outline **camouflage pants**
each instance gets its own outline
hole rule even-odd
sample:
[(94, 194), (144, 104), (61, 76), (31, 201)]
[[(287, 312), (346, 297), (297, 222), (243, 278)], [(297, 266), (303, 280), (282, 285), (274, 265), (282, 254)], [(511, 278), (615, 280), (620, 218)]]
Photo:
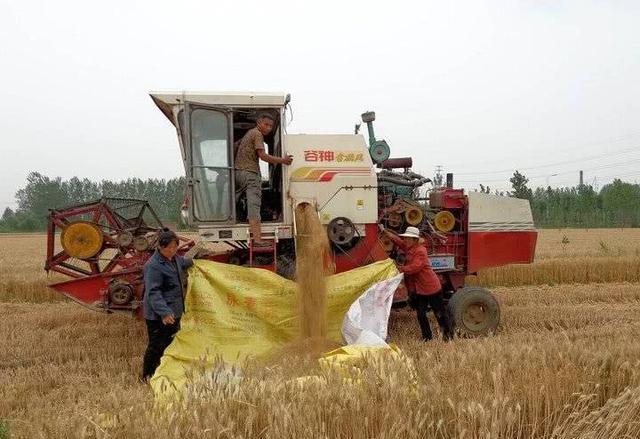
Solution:
[(236, 203), (238, 202), (242, 194), (246, 192), (248, 220), (260, 220), (261, 198), (262, 194), (261, 187), (261, 176), (257, 173), (249, 171), (236, 169), (235, 174), (235, 179)]

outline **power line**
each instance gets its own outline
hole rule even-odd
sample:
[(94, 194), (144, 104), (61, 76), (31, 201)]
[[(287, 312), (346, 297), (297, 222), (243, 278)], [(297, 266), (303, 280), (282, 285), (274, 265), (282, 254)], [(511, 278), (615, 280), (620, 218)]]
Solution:
[(631, 173), (622, 174), (608, 175), (600, 175), (597, 177), (608, 179), (612, 179), (624, 177), (640, 177), (640, 172), (635, 172)]
[[(554, 152), (560, 149), (564, 152), (569, 152), (584, 148), (585, 146), (594, 145), (604, 145), (611, 146), (611, 144), (618, 143), (630, 139), (636, 138), (640, 136), (640, 131), (633, 131), (621, 136), (602, 138), (596, 140), (577, 142), (563, 141), (561, 146), (553, 145), (552, 149)], [(546, 148), (535, 148), (543, 153)], [(475, 162), (478, 163), (487, 163), (487, 161)]]
[(629, 154), (630, 153), (639, 151), (640, 147), (635, 147), (615, 152), (609, 152), (592, 156), (552, 163), (530, 167), (515, 167), (501, 170), (477, 172), (460, 172), (455, 174), (460, 175), (481, 175), (496, 174), (515, 171), (516, 170), (532, 170), (545, 168), (554, 166), (558, 166), (577, 163), (619, 155)]
[[(573, 171), (564, 172), (546, 175), (542, 175), (527, 177), (528, 181), (544, 179), (558, 175), (576, 174), (576, 179), (557, 179), (550, 182), (547, 181), (545, 185), (553, 184), (555, 186), (573, 183), (578, 180), (579, 171)], [(457, 182), (467, 186), (471, 185), (475, 186), (479, 184), (498, 183), (504, 183), (509, 181), (506, 177), (501, 179), (479, 180), (457, 180)], [(590, 178), (598, 177), (597, 178), (606, 180), (627, 177), (636, 177), (640, 180), (640, 171), (634, 171), (636, 172), (625, 173), (621, 174), (617, 173), (613, 175), (601, 174), (589, 177)], [(584, 176), (586, 180), (588, 176)]]
[[(640, 157), (639, 159), (627, 160), (623, 162), (608, 164), (603, 165), (590, 168), (585, 168), (581, 170), (586, 172), (589, 171), (604, 169), (608, 169), (618, 167), (623, 167), (629, 165), (631, 165), (635, 163), (640, 162)], [(561, 175), (572, 174), (576, 172), (574, 169), (570, 171), (564, 171), (553, 173), (556, 175)], [(545, 178), (549, 175), (547, 174), (543, 175), (539, 175), (530, 177), (531, 178), (540, 178), (545, 177)]]
[[(623, 167), (633, 165), (636, 163), (640, 162), (640, 158), (636, 159), (628, 160), (621, 162), (606, 164), (589, 168), (583, 168), (582, 171), (587, 172), (596, 170), (609, 169), (619, 167)], [(552, 176), (573, 174), (580, 171), (572, 170), (567, 171), (563, 171), (555, 172), (551, 174), (541, 174), (530, 176), (526, 176), (528, 180), (532, 180), (536, 179), (547, 178)], [(504, 177), (499, 179), (492, 179), (488, 180), (484, 179), (462, 180), (458, 180), (461, 182), (478, 182), (482, 183), (489, 182), (496, 182), (503, 181)]]

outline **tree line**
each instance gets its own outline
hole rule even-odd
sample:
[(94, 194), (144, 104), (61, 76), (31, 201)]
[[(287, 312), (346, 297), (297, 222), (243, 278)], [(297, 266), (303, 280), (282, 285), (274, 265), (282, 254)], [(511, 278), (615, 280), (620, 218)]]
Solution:
[[(105, 197), (134, 198), (147, 200), (164, 223), (180, 225), (180, 207), (184, 199), (185, 177), (169, 179), (146, 179), (132, 178), (117, 182), (106, 180), (98, 182), (75, 177), (68, 180), (47, 177), (37, 172), (28, 174), (26, 185), (16, 192), (17, 210), (6, 208), (0, 220), (0, 232), (28, 232), (45, 230), (49, 208), (60, 208)], [(533, 189), (528, 186), (528, 180), (524, 174), (516, 171), (510, 181), (513, 191), (493, 193), (530, 200), (535, 224), (540, 228), (551, 228), (574, 227), (580, 228), (623, 227), (640, 227), (640, 185), (615, 180), (598, 191), (588, 184), (562, 188), (540, 187)], [(480, 192), (490, 193), (489, 186), (480, 185)]]
[(185, 182), (184, 177), (169, 179), (146, 179), (132, 178), (117, 182), (105, 180), (98, 182), (92, 181), (86, 178), (82, 179), (74, 177), (66, 181), (59, 177), (51, 178), (37, 172), (33, 172), (28, 175), (26, 185), (16, 192), (17, 210), (6, 208), (0, 220), (0, 232), (21, 232), (42, 231), (46, 229), (46, 219), (50, 208), (62, 208), (76, 204), (96, 200), (104, 197), (133, 198), (147, 200), (163, 222), (169, 224), (180, 224), (180, 207), (183, 203)]
[[(538, 228), (562, 228), (566, 227), (581, 228), (640, 227), (640, 185), (626, 182), (616, 178), (612, 183), (605, 185), (598, 191), (593, 186), (584, 184), (571, 187), (556, 188), (546, 187), (538, 187), (533, 189), (528, 186), (529, 181), (524, 174), (516, 171), (509, 181), (513, 190), (507, 193), (495, 192), (499, 195), (505, 195), (530, 200), (534, 222)], [(480, 191), (488, 193), (490, 188), (480, 184)]]

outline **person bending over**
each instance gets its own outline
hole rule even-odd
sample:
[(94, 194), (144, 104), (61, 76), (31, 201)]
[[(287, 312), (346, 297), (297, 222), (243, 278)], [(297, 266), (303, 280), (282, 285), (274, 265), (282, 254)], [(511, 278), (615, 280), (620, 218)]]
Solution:
[(386, 229), (382, 230), (398, 247), (404, 251), (406, 259), (405, 264), (398, 268), (405, 276), (405, 283), (411, 299), (415, 305), (418, 320), (421, 330), (423, 341), (430, 341), (433, 337), (427, 315), (429, 308), (433, 310), (445, 341), (453, 338), (453, 329), (447, 308), (446, 308), (440, 280), (431, 267), (426, 247), (419, 243), (420, 235), (418, 228), (414, 227), (407, 227), (405, 233), (398, 235)]

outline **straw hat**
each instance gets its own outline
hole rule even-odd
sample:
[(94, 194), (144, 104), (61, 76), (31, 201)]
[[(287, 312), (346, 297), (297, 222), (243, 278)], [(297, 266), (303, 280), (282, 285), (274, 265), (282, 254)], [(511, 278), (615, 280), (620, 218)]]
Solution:
[(420, 238), (420, 234), (418, 229), (419, 228), (410, 226), (405, 231), (405, 233), (398, 235), (401, 237), (407, 237), (419, 239)]

